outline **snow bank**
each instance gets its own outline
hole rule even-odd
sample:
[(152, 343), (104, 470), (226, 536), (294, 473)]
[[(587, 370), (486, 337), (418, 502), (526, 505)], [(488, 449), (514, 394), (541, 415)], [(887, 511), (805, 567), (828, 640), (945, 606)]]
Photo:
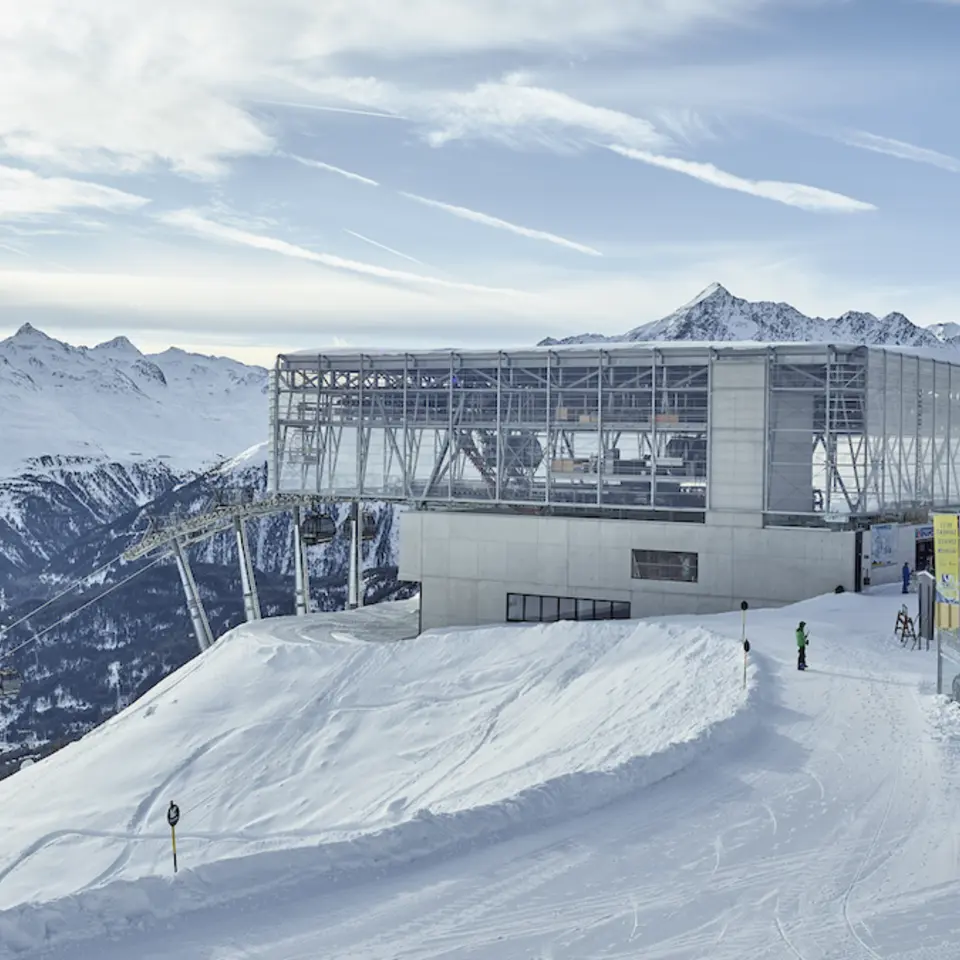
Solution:
[[(238, 628), (117, 717), (72, 746), (0, 784), (6, 827), (0, 845), (0, 951), (19, 952), (55, 940), (117, 932), (147, 917), (156, 919), (310, 877), (338, 884), (517, 833), (597, 808), (678, 771), (707, 749), (742, 734), (755, 720), (755, 667), (744, 693), (739, 645), (691, 624), (618, 622), (543, 625), (429, 633), (408, 642), (370, 642), (341, 615), (270, 620)], [(172, 799), (182, 808), (178, 839), (182, 872), (173, 879), (165, 811)], [(355, 621), (369, 631), (409, 604), (389, 604), (360, 612)]]

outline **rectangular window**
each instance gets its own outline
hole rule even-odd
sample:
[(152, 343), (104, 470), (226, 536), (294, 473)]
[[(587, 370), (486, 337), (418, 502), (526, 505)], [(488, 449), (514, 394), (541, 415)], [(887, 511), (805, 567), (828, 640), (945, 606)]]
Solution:
[(541, 617), (541, 597), (537, 595), (524, 595), (524, 621), (531, 622), (538, 622)]
[(559, 619), (564, 620), (576, 620), (577, 609), (575, 598), (561, 597), (559, 600)]
[(636, 579), (694, 583), (698, 581), (698, 557), (697, 553), (670, 551), (636, 549), (632, 551), (631, 578)]
[(555, 597), (545, 597), (542, 598), (541, 613), (541, 618), (543, 622), (556, 622), (559, 618), (559, 598)]
[(631, 604), (626, 601), (613, 601), (549, 596), (514, 594), (507, 594), (507, 622), (555, 622), (559, 620), (585, 621), (615, 619), (631, 619)]

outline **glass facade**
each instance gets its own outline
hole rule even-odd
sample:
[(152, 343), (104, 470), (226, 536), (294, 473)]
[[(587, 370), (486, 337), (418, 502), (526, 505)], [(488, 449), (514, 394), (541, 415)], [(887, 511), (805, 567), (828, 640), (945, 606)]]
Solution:
[[(506, 508), (567, 515), (703, 520), (719, 483), (741, 492), (732, 507), (727, 492), (722, 508), (759, 513), (771, 524), (837, 523), (960, 504), (960, 431), (953, 437), (953, 419), (960, 425), (960, 374), (952, 363), (906, 350), (821, 344), (719, 345), (637, 343), (563, 346), (499, 352), (340, 352), (280, 355), (272, 380), (270, 439), (272, 492), (310, 492), (334, 499), (373, 499), (469, 509)], [(710, 389), (719, 363), (729, 362), (724, 379), (725, 406), (715, 408)], [(738, 396), (735, 368), (762, 388)]]
[(506, 618), (507, 622), (556, 622), (562, 620), (586, 621), (616, 619), (630, 619), (631, 605), (629, 601), (614, 601), (509, 593), (507, 597), (507, 607)]
[(277, 490), (304, 490), (331, 495), (434, 502), (569, 507), (575, 509), (702, 511), (706, 503), (709, 389), (709, 359), (700, 352), (690, 357), (644, 348), (638, 351), (592, 349), (480, 354), (433, 353), (409, 355), (367, 354), (280, 357), (274, 377), (273, 442)]
[(631, 578), (637, 579), (696, 583), (698, 579), (698, 554), (690, 552), (640, 549), (634, 549), (631, 558)]

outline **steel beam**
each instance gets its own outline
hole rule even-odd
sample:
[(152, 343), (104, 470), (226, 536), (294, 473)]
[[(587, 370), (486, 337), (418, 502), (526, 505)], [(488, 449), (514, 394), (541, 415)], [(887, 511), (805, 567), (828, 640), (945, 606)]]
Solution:
[(214, 643), (211, 629), (187, 557), (178, 539), (174, 538), (172, 542), (172, 547), (186, 598), (188, 610), (200, 651), (202, 652), (209, 648)]
[(234, 528), (236, 537), (245, 615), (248, 622), (260, 619), (262, 615), (257, 589), (255, 574), (244, 521), (238, 516), (234, 516)]
[(293, 511), (293, 544), (295, 575), (295, 611), (297, 616), (305, 616), (309, 611), (309, 573), (306, 556), (306, 550), (302, 536), (302, 512), (300, 506), (294, 506)]

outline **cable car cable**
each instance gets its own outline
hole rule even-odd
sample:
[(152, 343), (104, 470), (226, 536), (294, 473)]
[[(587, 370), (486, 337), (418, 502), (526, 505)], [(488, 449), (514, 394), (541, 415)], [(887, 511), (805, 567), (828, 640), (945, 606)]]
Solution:
[(82, 584), (94, 577), (122, 559), (122, 553), (90, 573), (75, 581), (63, 590), (11, 624), (0, 626), (0, 637), (4, 636), (11, 630), (25, 622), (75, 589)]
[(6, 652), (0, 655), (0, 662), (8, 658), (23, 648), (34, 642), (113, 592), (128, 583), (147, 570), (164, 560), (169, 558), (165, 555), (161, 555), (90, 600), (65, 615), (57, 621)]

